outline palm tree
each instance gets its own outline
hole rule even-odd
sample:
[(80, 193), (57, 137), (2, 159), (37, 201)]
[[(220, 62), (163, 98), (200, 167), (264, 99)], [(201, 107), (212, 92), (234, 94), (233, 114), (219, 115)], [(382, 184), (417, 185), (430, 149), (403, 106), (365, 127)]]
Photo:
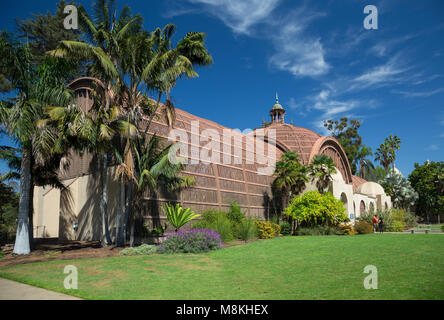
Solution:
[(299, 162), (299, 157), (297, 153), (292, 151), (287, 151), (276, 164), (274, 175), (276, 178), (273, 183), (273, 187), (274, 187), (281, 191), (282, 195), (282, 200), (283, 208), (286, 207), (291, 197), (300, 193), (305, 187), (305, 185), (308, 181), (308, 168)]
[(375, 159), (376, 161), (380, 161), (381, 165), (387, 170), (388, 170), (389, 166), (392, 165), (394, 170), (395, 167), (396, 151), (400, 149), (400, 139), (396, 136), (389, 135), (389, 137), (385, 139), (384, 143), (380, 145), (380, 146), (375, 154)]
[(325, 192), (326, 188), (328, 188), (330, 181), (332, 181), (332, 175), (337, 172), (334, 161), (329, 157), (323, 154), (319, 154), (314, 156), (311, 161), (309, 168), (309, 173), (313, 180), (317, 179), (316, 184), (319, 192), (322, 194)]
[(390, 136), (386, 139), (386, 143), (388, 144), (390, 152), (390, 157), (392, 162), (393, 168), (393, 172), (395, 168), (396, 152), (396, 151), (400, 149), (400, 145), (401, 141), (395, 134), (395, 136), (389, 135)]
[[(53, 56), (65, 58), (77, 58), (87, 63), (89, 73), (100, 78), (106, 86), (101, 95), (96, 92), (96, 98), (100, 105), (96, 110), (95, 118), (90, 124), (96, 127), (92, 131), (93, 136), (86, 140), (92, 144), (87, 148), (98, 156), (98, 166), (100, 170), (101, 191), (100, 220), (105, 226), (101, 238), (102, 245), (106, 244), (102, 236), (105, 236), (107, 244), (112, 244), (108, 226), (107, 197), (107, 159), (109, 151), (114, 148), (109, 137), (114, 136), (115, 131), (112, 127), (112, 122), (116, 120), (114, 116), (123, 112), (120, 105), (116, 108), (112, 93), (112, 86), (123, 81), (119, 72), (120, 65), (119, 60), (123, 53), (121, 46), (124, 40), (132, 34), (139, 32), (142, 24), (142, 17), (138, 15), (132, 16), (129, 7), (125, 5), (117, 19), (115, 12), (115, 1), (98, 0), (93, 4), (94, 14), (93, 20), (82, 6), (79, 7), (81, 25), (89, 38), (90, 43), (75, 41), (61, 41), (57, 49), (48, 53)], [(120, 124), (124, 123), (119, 119)]]
[[(143, 208), (143, 199), (145, 194), (148, 190), (154, 195), (160, 186), (169, 191), (179, 191), (185, 188), (191, 187), (195, 182), (193, 178), (185, 176), (180, 176), (179, 173), (183, 168), (182, 162), (172, 163), (169, 159), (169, 152), (175, 153), (180, 145), (174, 144), (164, 147), (160, 139), (155, 135), (151, 137), (144, 135), (130, 142), (132, 149), (126, 148), (124, 157), (125, 159), (119, 166), (115, 174), (121, 176), (130, 177), (132, 186), (135, 190), (134, 197), (130, 207), (134, 210), (131, 216), (131, 226), (130, 245), (133, 246), (134, 240), (134, 226), (135, 218), (141, 215)], [(125, 210), (124, 225), (124, 231), (129, 217), (129, 212)], [(131, 157), (134, 152), (135, 158)]]
[(44, 109), (48, 104), (59, 105), (67, 104), (71, 97), (64, 87), (62, 78), (55, 76), (57, 70), (60, 70), (60, 65), (48, 60), (38, 68), (32, 63), (33, 60), (28, 47), (16, 42), (4, 33), (0, 37), (0, 53), (2, 57), (0, 69), (5, 72), (6, 78), (16, 90), (17, 93), (15, 97), (0, 102), (0, 122), (5, 128), (6, 133), (10, 135), (21, 148), (20, 179), (20, 195), (17, 234), (13, 253), (19, 254), (27, 254), (31, 251), (32, 239), (32, 198), (35, 181), (32, 171), (32, 167), (36, 164), (44, 165), (46, 160), (50, 158), (54, 152), (53, 148), (56, 138), (55, 132), (51, 129), (37, 127), (39, 120), (44, 118)]
[(373, 156), (373, 152), (372, 152), (371, 148), (364, 145), (362, 145), (356, 156), (355, 161), (359, 163), (359, 175), (360, 177), (365, 179), (365, 173), (369, 171), (370, 169), (374, 167), (370, 160), (366, 159), (369, 156)]

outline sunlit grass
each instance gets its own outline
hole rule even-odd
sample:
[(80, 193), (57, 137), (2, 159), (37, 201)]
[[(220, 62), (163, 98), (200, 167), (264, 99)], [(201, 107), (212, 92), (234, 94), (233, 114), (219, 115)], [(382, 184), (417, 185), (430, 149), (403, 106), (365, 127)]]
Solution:
[[(254, 242), (199, 255), (159, 255), (86, 259), (67, 261), (55, 261), (0, 268), (0, 276), (89, 299), (444, 299), (444, 235), (404, 234), (371, 234), (354, 236), (286, 237)], [(79, 281), (79, 290), (67, 290), (63, 288), (64, 267), (69, 264), (78, 267)], [(378, 270), (378, 290), (366, 290), (362, 284), (366, 276), (363, 272), (365, 265), (375, 265)]]

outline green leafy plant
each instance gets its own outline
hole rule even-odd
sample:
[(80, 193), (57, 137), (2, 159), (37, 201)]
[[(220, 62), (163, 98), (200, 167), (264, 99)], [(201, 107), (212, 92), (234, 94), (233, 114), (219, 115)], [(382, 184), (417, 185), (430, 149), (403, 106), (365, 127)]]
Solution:
[(166, 204), (165, 203), (165, 207), (162, 207), (163, 212), (164, 212), (168, 220), (175, 229), (177, 231), (183, 226), (187, 223), (196, 218), (200, 217), (200, 214), (196, 214), (189, 208), (184, 208), (179, 204), (174, 205)]
[(342, 201), (338, 200), (329, 192), (325, 194), (321, 194), (317, 191), (309, 191), (301, 196), (297, 196), (292, 198), (289, 206), (285, 209), (284, 214), (289, 216), (298, 221), (304, 226), (327, 225), (336, 225), (348, 220)]
[(233, 224), (227, 216), (227, 213), (223, 211), (209, 210), (202, 212), (202, 217), (203, 218), (193, 223), (193, 228), (200, 229), (209, 229), (214, 230), (218, 232), (223, 242), (226, 243), (233, 241), (234, 237), (233, 228)]
[(280, 224), (281, 230), (281, 234), (284, 235), (290, 235), (291, 233), (291, 224), (287, 221), (285, 221)]
[(320, 236), (333, 235), (338, 235), (339, 231), (337, 227), (317, 225), (318, 226), (308, 227), (304, 227), (300, 228), (296, 231), (296, 235), (301, 236), (305, 235), (306, 236), (317, 236), (322, 235)]
[(142, 255), (149, 255), (154, 253), (157, 251), (157, 247), (154, 245), (143, 244), (137, 247), (131, 247), (121, 250), (119, 254), (122, 256)]
[(251, 239), (253, 239), (257, 237), (257, 228), (255, 222), (252, 218), (248, 217), (246, 218), (245, 218), (239, 223), (238, 228), (239, 237), (240, 239), (245, 241), (246, 242)]
[(372, 233), (374, 232), (372, 224), (369, 223), (365, 221), (359, 221), (355, 223), (354, 228), (358, 234), (367, 234)]

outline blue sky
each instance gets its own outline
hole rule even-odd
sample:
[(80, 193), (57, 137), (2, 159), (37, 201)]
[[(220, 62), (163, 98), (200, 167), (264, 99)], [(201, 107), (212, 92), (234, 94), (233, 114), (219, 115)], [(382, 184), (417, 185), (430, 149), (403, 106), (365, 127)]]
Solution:
[[(134, 13), (141, 13), (145, 20), (145, 28), (149, 30), (173, 22), (178, 26), (177, 39), (190, 31), (201, 31), (207, 33), (207, 46), (214, 59), (214, 66), (198, 69), (199, 79), (180, 81), (171, 94), (177, 107), (232, 128), (256, 128), (269, 117), (268, 113), (274, 102), (275, 91), (279, 91), (280, 103), (287, 109), (286, 119), (297, 126), (306, 127), (324, 135), (322, 120), (339, 118), (343, 116), (360, 120), (363, 142), (375, 150), (390, 133), (401, 138), (401, 147), (396, 165), (406, 176), (412, 171), (414, 162), (444, 161), (444, 1), (417, 1), (398, 0), (388, 1), (359, 1), (355, 0), (333, 1), (251, 0), (178, 0), (151, 1), (133, 0), (129, 1), (117, 1), (117, 5), (129, 4)], [(14, 18), (26, 19), (33, 13), (43, 13), (54, 10), (57, 1), (0, 1), (0, 28), (15, 32)], [(363, 25), (364, 7), (370, 3), (378, 8), (378, 30), (366, 30)], [(88, 10), (90, 1), (80, 1)]]

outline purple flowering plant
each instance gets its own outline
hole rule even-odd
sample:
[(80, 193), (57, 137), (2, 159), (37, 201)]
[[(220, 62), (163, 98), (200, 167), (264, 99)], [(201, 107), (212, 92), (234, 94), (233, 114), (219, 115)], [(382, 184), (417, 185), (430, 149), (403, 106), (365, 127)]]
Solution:
[(198, 253), (207, 252), (211, 250), (217, 250), (221, 248), (222, 244), (221, 237), (217, 231), (208, 229), (184, 229), (176, 232), (166, 233), (165, 238), (159, 246), (158, 252), (163, 253)]

